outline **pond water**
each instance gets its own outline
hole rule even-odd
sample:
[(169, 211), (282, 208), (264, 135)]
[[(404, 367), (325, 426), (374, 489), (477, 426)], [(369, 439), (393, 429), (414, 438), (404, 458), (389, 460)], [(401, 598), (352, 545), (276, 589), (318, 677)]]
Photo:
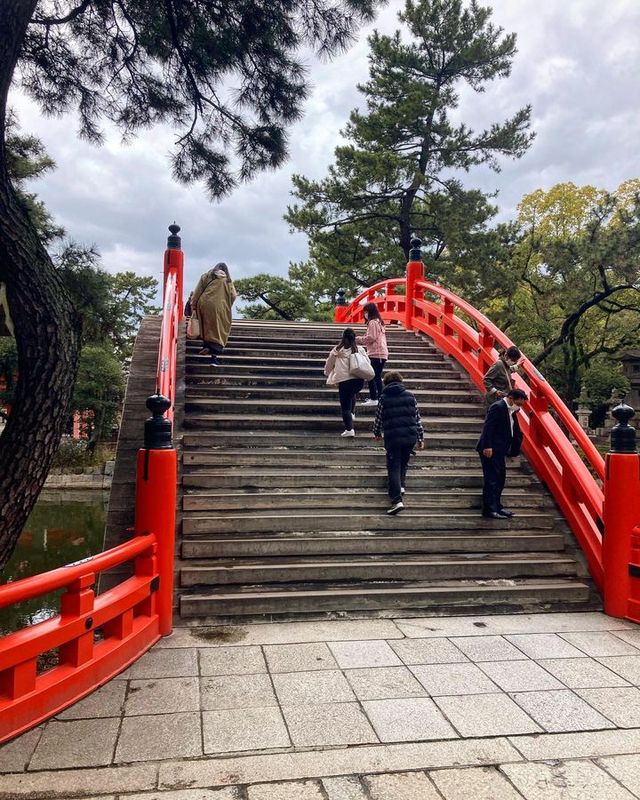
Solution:
[[(1, 583), (26, 577), (86, 558), (102, 550), (108, 493), (92, 494), (81, 501), (66, 501), (63, 494), (58, 500), (39, 500), (26, 524), (12, 557), (0, 574)], [(43, 620), (58, 612), (59, 604), (59, 593), (48, 594), (10, 608), (0, 609), (0, 635)]]

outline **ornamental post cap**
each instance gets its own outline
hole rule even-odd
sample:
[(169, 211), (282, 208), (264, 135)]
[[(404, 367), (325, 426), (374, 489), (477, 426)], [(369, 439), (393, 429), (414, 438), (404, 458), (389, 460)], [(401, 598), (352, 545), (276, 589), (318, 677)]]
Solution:
[(181, 239), (179, 235), (178, 235), (181, 229), (182, 228), (174, 222), (170, 225), (168, 227), (170, 234), (167, 239), (167, 249), (181, 249)]
[(345, 298), (345, 290), (343, 289), (338, 289), (336, 293), (337, 295), (336, 305), (345, 305), (347, 304)]
[(411, 248), (409, 252), (409, 261), (422, 261), (422, 255), (421, 250), (422, 240), (416, 237), (413, 237), (410, 242)]
[(421, 247), (422, 243), (422, 239), (415, 237), (413, 237), (410, 242), (411, 247), (416, 249)]
[(636, 430), (628, 424), (635, 414), (634, 409), (622, 401), (611, 412), (612, 416), (619, 422), (611, 430), (611, 452), (632, 454), (636, 453)]
[(171, 404), (170, 400), (162, 394), (153, 394), (147, 398), (145, 405), (150, 412), (155, 416), (162, 416), (170, 408)]

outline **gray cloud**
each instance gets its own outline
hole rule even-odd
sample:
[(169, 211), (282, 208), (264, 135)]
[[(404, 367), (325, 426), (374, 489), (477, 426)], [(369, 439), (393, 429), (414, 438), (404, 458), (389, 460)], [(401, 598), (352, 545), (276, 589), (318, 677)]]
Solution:
[[(264, 271), (283, 275), (290, 260), (301, 260), (306, 256), (306, 237), (290, 234), (282, 216), (290, 200), (291, 173), (323, 177), (351, 108), (364, 105), (355, 85), (367, 79), (367, 32), (363, 31), (355, 46), (330, 63), (310, 59), (310, 74), (314, 89), (305, 107), (305, 117), (290, 130), (291, 158), (283, 170), (261, 176), (221, 203), (210, 204), (201, 186), (183, 187), (172, 182), (167, 156), (175, 139), (171, 131), (160, 127), (143, 133), (130, 144), (122, 145), (117, 131), (108, 130), (106, 144), (98, 149), (76, 139), (74, 117), (44, 119), (33, 103), (16, 93), (13, 98), (24, 129), (40, 136), (59, 168), (33, 186), (74, 239), (97, 245), (109, 270), (132, 269), (142, 274), (160, 275), (167, 225), (175, 219), (182, 227), (187, 269), (186, 284), (193, 285), (202, 271), (218, 260), (226, 260), (236, 278)], [(529, 102), (533, 107), (533, 126), (538, 135), (530, 151), (520, 161), (503, 161), (500, 174), (479, 166), (462, 178), (466, 185), (499, 192), (497, 201), (502, 219), (513, 215), (521, 196), (539, 187), (547, 188), (562, 180), (614, 189), (624, 179), (640, 175), (636, 144), (640, 138), (640, 38), (640, 4), (630, 0), (568, 0), (493, 0), (495, 23), (518, 34), (518, 52), (510, 79), (494, 82), (483, 95), (462, 88), (458, 116), (476, 128), (507, 117)], [(404, 3), (394, 0), (380, 14), (374, 27), (389, 33), (397, 27), (396, 13)]]

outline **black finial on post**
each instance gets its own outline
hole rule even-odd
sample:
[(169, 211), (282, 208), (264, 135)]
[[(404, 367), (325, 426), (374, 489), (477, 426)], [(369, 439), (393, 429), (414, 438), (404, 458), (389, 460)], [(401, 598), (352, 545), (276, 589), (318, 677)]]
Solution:
[(178, 235), (181, 229), (179, 225), (174, 222), (172, 225), (168, 226), (171, 234), (167, 240), (167, 249), (181, 249), (181, 239)]
[(411, 247), (409, 254), (409, 261), (422, 261), (422, 257), (421, 248), (422, 242), (418, 237), (412, 238), (410, 243)]
[(337, 298), (335, 304), (338, 306), (346, 306), (347, 304), (345, 297), (345, 290), (343, 289), (338, 289), (336, 293), (337, 294)]
[(611, 453), (619, 453), (636, 454), (636, 430), (628, 423), (635, 414), (634, 409), (623, 401), (611, 411), (612, 415), (619, 423), (611, 429)]
[(172, 449), (173, 445), (172, 440), (172, 426), (171, 421), (164, 416), (165, 412), (170, 408), (171, 404), (170, 400), (164, 396), (159, 394), (154, 394), (149, 397), (146, 402), (146, 406), (153, 415), (144, 422), (144, 449)]

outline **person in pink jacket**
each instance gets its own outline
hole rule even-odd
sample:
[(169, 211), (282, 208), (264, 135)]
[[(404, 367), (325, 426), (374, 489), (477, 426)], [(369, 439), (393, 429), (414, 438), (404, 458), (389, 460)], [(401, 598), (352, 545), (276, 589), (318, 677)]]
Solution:
[(388, 349), (384, 322), (381, 318), (376, 303), (369, 303), (364, 306), (364, 317), (367, 322), (367, 329), (364, 336), (357, 337), (356, 342), (365, 346), (374, 371), (374, 378), (368, 384), (370, 397), (365, 401), (365, 405), (377, 405), (383, 390), (382, 377), (382, 371), (388, 357)]

